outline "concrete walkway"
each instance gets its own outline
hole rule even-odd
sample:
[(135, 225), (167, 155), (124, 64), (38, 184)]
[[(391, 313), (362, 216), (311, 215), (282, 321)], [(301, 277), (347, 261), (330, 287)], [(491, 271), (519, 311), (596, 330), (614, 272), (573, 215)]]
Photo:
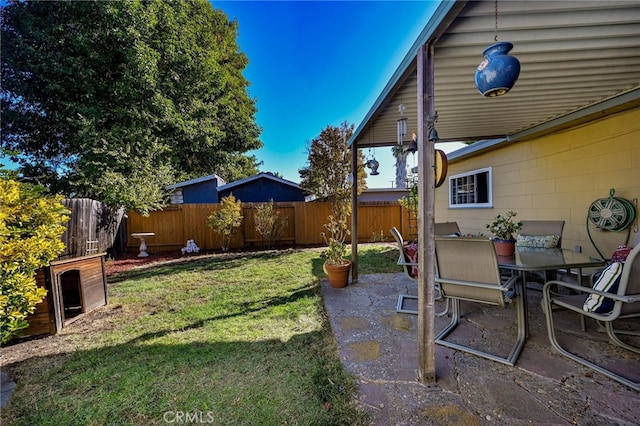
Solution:
[(6, 373), (0, 371), (0, 408), (5, 406), (8, 402), (14, 389), (16, 385)]
[[(372, 425), (472, 425), (493, 424), (518, 425), (522, 424), (567, 425), (640, 425), (640, 394), (557, 353), (548, 341), (544, 316), (540, 308), (541, 291), (529, 290), (530, 335), (523, 351), (514, 367), (436, 345), (436, 383), (421, 384), (417, 380), (418, 351), (416, 315), (396, 313), (396, 306), (398, 294), (417, 294), (417, 285), (403, 274), (377, 274), (361, 276), (358, 283), (342, 289), (331, 288), (325, 280), (322, 285), (325, 306), (339, 344), (340, 355), (347, 370), (356, 376), (359, 389), (356, 401), (372, 416)], [(503, 342), (513, 343), (515, 333), (515, 305), (503, 308), (463, 302), (462, 307), (466, 330), (459, 329), (453, 334), (459, 338), (485, 342), (494, 350), (500, 351)], [(608, 344), (606, 334), (596, 332), (594, 323), (588, 321), (589, 339), (574, 338), (579, 333), (567, 333), (572, 349), (588, 353), (597, 347), (603, 360), (620, 366), (636, 379), (640, 380), (640, 356)], [(564, 329), (579, 331), (579, 317), (567, 315), (557, 320)], [(440, 331), (449, 321), (448, 317), (436, 318), (436, 328)], [(438, 311), (444, 306), (438, 303)]]

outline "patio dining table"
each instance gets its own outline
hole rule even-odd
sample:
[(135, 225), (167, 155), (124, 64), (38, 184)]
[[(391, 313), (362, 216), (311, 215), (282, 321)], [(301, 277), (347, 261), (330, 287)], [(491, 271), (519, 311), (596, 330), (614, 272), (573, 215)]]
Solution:
[(528, 320), (528, 312), (526, 284), (526, 272), (567, 270), (574, 269), (578, 270), (577, 277), (579, 285), (582, 285), (582, 268), (587, 268), (600, 267), (606, 264), (604, 260), (594, 258), (582, 253), (567, 249), (557, 248), (543, 248), (517, 247), (514, 256), (498, 256), (498, 263), (500, 268), (517, 272), (521, 275), (522, 281), (522, 295), (524, 302), (527, 336), (529, 331)]

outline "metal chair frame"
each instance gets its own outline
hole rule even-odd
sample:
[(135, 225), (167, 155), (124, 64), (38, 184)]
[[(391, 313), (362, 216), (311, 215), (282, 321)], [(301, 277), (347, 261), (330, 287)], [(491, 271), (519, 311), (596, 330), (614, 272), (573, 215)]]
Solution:
[[(527, 326), (526, 313), (522, 294), (525, 290), (520, 276), (516, 274), (505, 281), (501, 278), (494, 246), (490, 240), (472, 238), (452, 239), (436, 238), (436, 259), (440, 273), (435, 279), (440, 285), (443, 296), (452, 301), (452, 313), (451, 322), (434, 338), (437, 344), (472, 354), (498, 362), (513, 366), (517, 360), (524, 346)], [(516, 317), (517, 323), (517, 336), (509, 354), (505, 357), (446, 340), (444, 339), (457, 328), (461, 323), (460, 300), (464, 300), (492, 305), (505, 306), (504, 293), (514, 288), (516, 292), (515, 300), (517, 309)], [(478, 275), (482, 277), (482, 281), (474, 281), (458, 278), (475, 274), (473, 266), (468, 264), (469, 257), (465, 255), (472, 251), (482, 264), (484, 271), (478, 271)]]
[[(418, 266), (418, 263), (412, 262), (409, 261), (404, 250), (404, 239), (397, 228), (393, 227), (390, 231), (397, 243), (400, 254), (397, 263), (398, 265), (402, 266), (407, 276), (413, 281), (417, 281), (417, 277), (412, 276), (410, 268), (414, 266)], [(419, 311), (405, 308), (404, 305), (405, 299), (417, 300), (419, 296), (407, 294), (399, 294), (395, 312), (402, 313), (413, 314), (417, 315)], [(439, 317), (447, 315), (449, 308), (449, 301), (445, 299), (445, 306), (443, 310), (434, 314)], [(439, 286), (435, 287), (435, 300), (439, 301), (443, 300)], [(451, 223), (457, 228), (457, 224), (451, 222)]]
[[(591, 318), (604, 328), (611, 342), (618, 346), (635, 353), (640, 353), (640, 348), (624, 342), (619, 338), (618, 334), (638, 335), (638, 332), (622, 332), (614, 328), (614, 321), (627, 318), (640, 318), (640, 243), (631, 251), (624, 265), (617, 294), (608, 293), (562, 281), (548, 281), (543, 288), (543, 309), (545, 313), (549, 340), (557, 351), (571, 359), (618, 382), (640, 391), (640, 382), (635, 382), (626, 377), (613, 372), (562, 347), (557, 339), (553, 318), (554, 306), (561, 307)], [(613, 300), (615, 305), (610, 313), (599, 313), (584, 311), (583, 306), (584, 302), (590, 294), (597, 294)], [(557, 288), (566, 288), (578, 293), (570, 295), (558, 294)]]

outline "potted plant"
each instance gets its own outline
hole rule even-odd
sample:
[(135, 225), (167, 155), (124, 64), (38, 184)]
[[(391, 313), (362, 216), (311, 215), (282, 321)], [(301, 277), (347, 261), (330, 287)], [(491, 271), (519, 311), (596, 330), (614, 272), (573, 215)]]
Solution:
[(518, 214), (513, 211), (509, 211), (504, 215), (497, 215), (492, 222), (486, 225), (486, 228), (496, 237), (493, 239), (497, 254), (501, 256), (510, 256), (514, 254), (515, 250), (515, 240), (512, 235), (521, 229), (522, 223), (520, 222), (514, 222), (514, 217)]
[[(344, 258), (347, 248), (345, 241), (350, 234), (347, 225), (351, 212), (352, 192), (353, 186), (357, 181), (357, 189), (358, 195), (366, 185), (366, 173), (364, 169), (364, 156), (359, 149), (356, 154), (356, 168), (352, 164), (352, 152), (347, 143), (353, 133), (354, 125), (344, 122), (339, 126), (328, 126), (315, 138), (311, 142), (309, 147), (308, 166), (299, 170), (301, 179), (300, 186), (306, 192), (330, 204), (330, 215), (321, 235), (327, 245), (324, 255), (326, 259), (323, 269), (327, 275), (332, 286), (337, 287), (345, 287), (348, 283), (352, 262)], [(339, 276), (334, 275), (338, 272)]]
[(350, 233), (345, 220), (329, 215), (329, 222), (323, 225), (327, 231), (321, 234), (327, 245), (327, 249), (322, 253), (326, 259), (323, 268), (329, 279), (330, 284), (334, 287), (341, 288), (347, 286), (351, 265), (351, 261), (345, 258), (347, 247), (345, 243), (345, 239)]

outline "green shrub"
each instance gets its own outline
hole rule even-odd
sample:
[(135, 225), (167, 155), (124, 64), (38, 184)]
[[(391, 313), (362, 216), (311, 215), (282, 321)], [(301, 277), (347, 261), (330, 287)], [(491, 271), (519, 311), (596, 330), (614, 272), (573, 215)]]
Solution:
[(236, 199), (231, 193), (230, 195), (221, 199), (221, 208), (207, 218), (207, 225), (221, 235), (222, 242), (221, 247), (223, 251), (227, 251), (229, 247), (231, 236), (235, 228), (241, 227), (243, 217), (241, 213), (242, 209), (241, 201)]
[(62, 196), (48, 197), (44, 195), (42, 187), (20, 183), (15, 180), (3, 177), (0, 181), (0, 341), (6, 343), (21, 330), (28, 326), (26, 319), (27, 315), (34, 312), (35, 306), (43, 300), (46, 295), (46, 289), (36, 286), (36, 270), (47, 265), (50, 261), (58, 257), (65, 247), (60, 238), (65, 230), (64, 224), (69, 218), (69, 213), (61, 203)]
[(254, 217), (256, 231), (261, 235), (267, 248), (271, 248), (281, 239), (288, 222), (288, 218), (286, 217), (281, 218), (279, 211), (275, 210), (274, 202), (272, 198), (268, 203), (260, 203), (254, 207), (255, 212)]
[(370, 241), (372, 243), (381, 242), (385, 242), (386, 240), (383, 229), (382, 231), (381, 229), (379, 233), (373, 232)]
[(408, 195), (403, 197), (398, 200), (400, 205), (408, 210), (410, 214), (417, 218), (418, 202), (418, 187), (417, 178), (414, 174), (409, 178), (407, 187), (408, 191)]

